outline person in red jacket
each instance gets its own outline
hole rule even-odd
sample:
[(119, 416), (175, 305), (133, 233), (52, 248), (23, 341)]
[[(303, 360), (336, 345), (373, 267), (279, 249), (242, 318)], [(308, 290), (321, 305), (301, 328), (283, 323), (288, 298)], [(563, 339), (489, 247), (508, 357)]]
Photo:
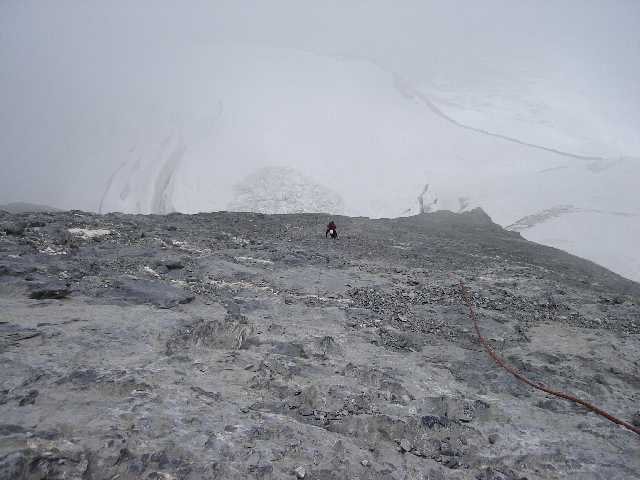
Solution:
[(327, 237), (330, 235), (332, 239), (336, 239), (338, 235), (337, 232), (337, 228), (335, 223), (332, 219), (326, 228), (326, 232), (325, 237)]

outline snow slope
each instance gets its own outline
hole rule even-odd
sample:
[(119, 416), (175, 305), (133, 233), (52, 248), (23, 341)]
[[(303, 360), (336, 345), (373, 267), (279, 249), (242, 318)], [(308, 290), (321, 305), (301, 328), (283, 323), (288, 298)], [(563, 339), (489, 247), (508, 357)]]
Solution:
[(578, 89), (569, 91), (559, 91), (550, 80), (533, 76), (528, 83), (514, 78), (500, 78), (497, 74), (490, 81), (480, 82), (480, 85), (451, 87), (445, 82), (419, 85), (421, 89), (442, 112), (460, 123), (490, 132), (498, 133), (527, 142), (587, 156), (615, 157), (640, 154), (640, 135), (634, 131), (632, 126), (621, 124), (619, 119), (610, 117), (599, 111), (589, 97)]
[[(508, 226), (529, 215), (566, 205), (579, 210), (536, 222), (522, 231), (524, 236), (586, 257), (640, 281), (640, 256), (634, 251), (631, 238), (640, 224), (640, 201), (636, 186), (640, 173), (640, 161), (634, 157), (608, 156), (617, 148), (607, 143), (607, 135), (595, 137), (596, 128), (584, 129), (568, 115), (556, 123), (535, 123), (535, 107), (519, 125), (506, 129), (518, 112), (513, 102), (495, 100), (482, 118), (482, 105), (474, 105), (474, 115), (462, 114), (472, 110), (445, 106), (454, 97), (450, 90), (415, 87), (410, 81), (368, 60), (328, 57), (299, 51), (231, 45), (206, 46), (206, 51), (183, 60), (174, 70), (198, 73), (189, 77), (189, 93), (146, 109), (144, 102), (126, 119), (114, 118), (115, 125), (136, 125), (135, 129), (116, 128), (108, 143), (122, 163), (107, 182), (100, 203), (100, 211), (152, 212), (224, 210), (234, 198), (233, 186), (258, 170), (274, 165), (292, 167), (316, 183), (331, 187), (343, 197), (345, 214), (388, 218), (413, 213), (426, 183), (439, 208), (456, 211), (481, 205), (497, 223)], [(178, 88), (177, 77), (163, 78), (163, 92)], [(495, 104), (508, 113), (497, 119)], [(292, 204), (291, 210), (307, 210), (306, 205)], [(276, 181), (270, 188), (277, 192), (281, 188)], [(544, 114), (553, 116), (553, 108)]]
[(227, 207), (231, 211), (268, 213), (272, 214), (285, 214), (315, 212), (343, 213), (344, 208), (342, 199), (340, 195), (328, 188), (317, 183), (293, 169), (286, 167), (265, 167), (245, 178), (234, 187), (234, 197)]

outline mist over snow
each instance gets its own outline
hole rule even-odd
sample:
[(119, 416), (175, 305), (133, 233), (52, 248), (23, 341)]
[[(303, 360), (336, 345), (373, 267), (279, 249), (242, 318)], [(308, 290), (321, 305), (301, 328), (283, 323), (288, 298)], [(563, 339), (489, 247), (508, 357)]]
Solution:
[(36, 2), (8, 0), (0, 4), (0, 203), (21, 201), (104, 212), (169, 213), (235, 209), (268, 212), (322, 211), (376, 217), (392, 217), (419, 213), (419, 195), (428, 208), (459, 211), (481, 206), (496, 222), (530, 239), (588, 258), (632, 279), (640, 280), (640, 256), (636, 246), (640, 233), (640, 39), (640, 5), (635, 2), (479, 2), (365, 2), (316, 4), (311, 2), (93, 2)]
[(227, 208), (231, 211), (264, 213), (269, 214), (287, 214), (313, 212), (327, 212), (340, 215), (344, 210), (343, 200), (338, 193), (322, 185), (315, 183), (307, 177), (288, 167), (265, 167), (250, 175), (234, 187), (234, 196)]

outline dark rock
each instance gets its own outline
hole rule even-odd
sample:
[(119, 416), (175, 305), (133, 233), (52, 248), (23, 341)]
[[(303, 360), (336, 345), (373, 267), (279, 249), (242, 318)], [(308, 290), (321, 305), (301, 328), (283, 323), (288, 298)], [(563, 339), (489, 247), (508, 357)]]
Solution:
[(597, 303), (604, 304), (620, 305), (625, 302), (625, 298), (623, 296), (615, 295), (617, 296), (609, 297), (600, 297)]
[(25, 478), (24, 475), (27, 468), (27, 460), (22, 452), (14, 452), (0, 458), (0, 479), (4, 479), (9, 480)]
[(429, 472), (428, 477), (425, 477), (429, 480), (445, 480), (445, 476), (443, 472), (439, 470), (431, 469)]
[(170, 270), (182, 269), (185, 266), (182, 260), (178, 259), (172, 259), (174, 260), (169, 260), (165, 262), (165, 266)]
[(640, 427), (640, 411), (636, 413), (631, 417), (631, 421), (632, 425), (637, 426), (635, 427)]
[(318, 342), (318, 347), (322, 354), (326, 356), (327, 354), (331, 353), (335, 354), (340, 352), (340, 347), (332, 336), (326, 336), (321, 338)]
[(448, 441), (441, 441), (439, 447), (439, 451), (441, 455), (450, 457), (453, 456), (460, 456), (461, 454), (460, 450), (452, 446), (450, 442)]
[(273, 464), (259, 464), (255, 465), (249, 465), (249, 472), (253, 474), (257, 479), (262, 479), (268, 477), (270, 477), (273, 472)]
[(536, 406), (543, 409), (558, 413), (563, 411), (564, 405), (559, 401), (555, 399), (550, 398), (546, 399), (539, 400), (536, 404)]
[(62, 299), (67, 297), (70, 295), (71, 291), (69, 287), (65, 282), (59, 281), (49, 281), (51, 282), (34, 284), (30, 287), (31, 291), (29, 298), (40, 300), (45, 299)]
[(128, 471), (133, 474), (137, 476), (141, 474), (145, 471), (146, 467), (142, 461), (141, 459), (134, 459), (128, 463)]
[(171, 462), (169, 457), (166, 451), (162, 449), (162, 451), (153, 453), (150, 458), (152, 462), (156, 464), (161, 469), (166, 468)]
[(75, 385), (82, 386), (87, 386), (96, 384), (99, 380), (98, 372), (94, 369), (82, 369), (80, 370), (74, 370), (68, 375), (56, 381), (57, 384), (71, 383)]
[(460, 467), (461, 465), (459, 458), (455, 457), (448, 457), (444, 463), (445, 466), (451, 469), (456, 469)]
[(157, 267), (163, 267), (169, 270), (174, 270), (183, 269), (185, 266), (184, 262), (181, 258), (173, 257), (163, 258), (156, 262)]
[(21, 341), (30, 339), (40, 335), (42, 333), (37, 329), (21, 327), (17, 325), (9, 323), (1, 323), (0, 326), (0, 352), (4, 346), (11, 345), (17, 345)]
[(164, 309), (172, 308), (180, 304), (185, 304), (191, 302), (196, 296), (180, 288), (169, 285), (160, 281), (135, 278), (136, 277), (122, 277), (115, 280), (111, 288), (101, 293), (100, 295), (133, 304), (151, 304)]
[(35, 404), (35, 401), (39, 394), (38, 390), (30, 390), (27, 394), (20, 399), (18, 405), (21, 407), (28, 405), (32, 405)]
[(8, 235), (17, 236), (22, 236), (26, 228), (26, 223), (18, 221), (15, 222), (10, 221), (6, 222), (0, 222), (0, 232), (3, 232)]
[(25, 431), (26, 430), (22, 427), (18, 425), (10, 424), (0, 424), (0, 436), (5, 436), (14, 434), (19, 433), (24, 433)]
[(37, 267), (32, 258), (25, 258), (20, 257), (16, 258), (3, 258), (0, 262), (0, 276), (4, 275), (11, 276), (21, 276), (33, 273), (37, 271)]
[(427, 415), (422, 417), (421, 416), (421, 421), (422, 425), (430, 429), (437, 425), (445, 427), (449, 424), (449, 419), (445, 416), (439, 416)]
[(165, 473), (156, 471), (151, 471), (153, 472), (149, 472), (145, 478), (148, 480), (165, 480), (167, 479), (167, 475)]
[(420, 336), (413, 333), (405, 332), (388, 326), (386, 327), (381, 327), (378, 332), (384, 346), (396, 350), (420, 351), (424, 345), (424, 341)]
[(288, 356), (306, 358), (308, 357), (306, 353), (302, 344), (295, 342), (279, 342), (274, 344), (273, 351), (275, 353)]
[(467, 423), (471, 422), (473, 420), (473, 416), (471, 412), (467, 411), (465, 411), (458, 416), (458, 419), (460, 422)]
[(407, 453), (411, 451), (413, 449), (413, 445), (412, 444), (407, 438), (403, 439), (399, 442), (400, 448), (403, 452)]
[(34, 437), (40, 438), (46, 440), (53, 440), (57, 439), (61, 437), (60, 433), (54, 430), (39, 430), (34, 433)]
[(292, 254), (288, 254), (290, 255), (287, 255), (282, 258), (282, 262), (287, 265), (294, 266), (296, 266), (304, 264), (306, 260), (304, 257), (302, 257)]
[(165, 274), (169, 272), (169, 270), (164, 264), (160, 264), (155, 267), (155, 272), (158, 274)]
[(197, 394), (211, 399), (214, 400), (220, 400), (221, 396), (220, 393), (216, 392), (212, 392), (208, 391), (196, 386), (192, 386), (191, 389), (193, 391)]
[(476, 476), (476, 480), (526, 480), (526, 477), (521, 477), (517, 475), (513, 472), (508, 469), (503, 469), (499, 470), (490, 467), (485, 469), (482, 473)]

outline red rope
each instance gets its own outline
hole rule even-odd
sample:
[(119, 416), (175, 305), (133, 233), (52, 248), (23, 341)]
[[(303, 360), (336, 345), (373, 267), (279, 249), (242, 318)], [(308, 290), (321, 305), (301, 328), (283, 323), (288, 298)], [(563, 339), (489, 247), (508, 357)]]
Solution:
[(496, 353), (483, 336), (480, 331), (474, 308), (469, 294), (462, 280), (459, 280), (463, 298), (469, 310), (469, 314), (474, 326), (477, 335), (484, 348), (492, 359), (501, 367), (510, 373), (519, 380), (536, 389), (551, 395), (568, 400), (581, 405), (587, 409), (639, 435), (640, 435), (640, 428), (639, 428), (612, 415), (588, 402), (566, 393), (559, 391), (553, 390), (541, 384), (534, 383), (507, 363)]

